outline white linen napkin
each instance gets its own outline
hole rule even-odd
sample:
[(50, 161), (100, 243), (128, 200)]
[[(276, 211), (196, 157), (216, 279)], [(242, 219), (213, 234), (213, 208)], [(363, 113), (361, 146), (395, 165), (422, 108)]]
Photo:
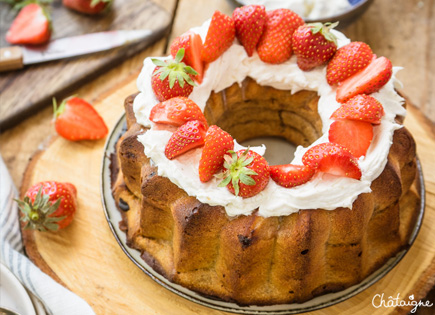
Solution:
[(2, 158), (0, 154), (0, 258), (2, 263), (7, 266), (26, 288), (33, 294), (43, 303), (48, 314), (74, 315), (79, 314), (86, 315), (91, 314), (95, 314), (91, 307), (81, 298), (64, 287), (59, 284), (33, 264), (24, 254), (19, 225), (19, 216), (17, 204), (13, 199), (19, 196)]

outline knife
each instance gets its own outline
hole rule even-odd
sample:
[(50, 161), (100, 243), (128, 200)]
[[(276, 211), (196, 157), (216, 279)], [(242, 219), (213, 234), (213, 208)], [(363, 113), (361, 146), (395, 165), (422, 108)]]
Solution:
[(152, 34), (152, 30), (123, 30), (100, 32), (52, 40), (48, 44), (36, 46), (13, 46), (0, 49), (0, 71), (19, 69), (26, 65), (67, 58), (94, 53), (108, 50), (125, 45), (148, 39)]

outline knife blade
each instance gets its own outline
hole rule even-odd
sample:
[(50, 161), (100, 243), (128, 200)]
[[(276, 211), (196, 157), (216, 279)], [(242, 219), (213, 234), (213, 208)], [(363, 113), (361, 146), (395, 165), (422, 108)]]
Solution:
[(122, 30), (93, 33), (76, 36), (57, 39), (53, 40), (46, 44), (41, 46), (16, 46), (0, 48), (0, 71), (19, 69), (26, 65), (79, 56), (108, 50), (149, 38), (152, 34), (152, 30)]

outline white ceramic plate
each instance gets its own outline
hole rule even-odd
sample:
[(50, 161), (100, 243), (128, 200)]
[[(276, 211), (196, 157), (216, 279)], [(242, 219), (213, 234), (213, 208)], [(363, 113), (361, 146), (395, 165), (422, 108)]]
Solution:
[(0, 263), (0, 306), (15, 312), (19, 314), (28, 315), (36, 315), (32, 302), (29, 295), (26, 290), (20, 282), (10, 270), (4, 265)]
[[(111, 190), (110, 157), (114, 152), (115, 145), (119, 138), (125, 130), (125, 114), (119, 120), (114, 129), (109, 136), (106, 143), (104, 155), (102, 163), (102, 201), (105, 214), (108, 224), (121, 248), (125, 253), (138, 267), (155, 281), (169, 290), (193, 302), (215, 309), (242, 314), (256, 314), (260, 315), (285, 314), (294, 314), (304, 312), (312, 311), (339, 303), (363, 291), (386, 275), (404, 256), (409, 248), (400, 252), (394, 257), (389, 260), (386, 264), (360, 283), (345, 290), (320, 296), (301, 304), (288, 304), (268, 306), (240, 306), (236, 304), (206, 297), (171, 282), (153, 270), (140, 256), (140, 252), (127, 246), (125, 233), (119, 229), (119, 223), (122, 219), (121, 214), (117, 208)], [(419, 173), (419, 178), (421, 190), (421, 204), (420, 213), (415, 227), (409, 241), (409, 247), (414, 241), (420, 228), (423, 216), (425, 202), (424, 183), (420, 163), (417, 158), (417, 165)]]

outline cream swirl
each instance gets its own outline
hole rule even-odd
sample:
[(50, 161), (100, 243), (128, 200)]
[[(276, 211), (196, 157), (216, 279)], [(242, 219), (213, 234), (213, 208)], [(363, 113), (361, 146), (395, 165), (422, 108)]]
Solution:
[[(258, 208), (258, 214), (265, 217), (287, 215), (305, 209), (318, 209), (332, 210), (339, 207), (350, 208), (359, 194), (371, 192), (370, 183), (380, 175), (385, 166), (394, 131), (402, 126), (395, 123), (395, 115), (405, 115), (404, 100), (396, 93), (394, 85), (396, 81), (395, 74), (400, 68), (394, 68), (392, 79), (378, 92), (371, 95), (383, 104), (385, 114), (380, 125), (374, 126), (374, 139), (365, 157), (361, 157), (358, 162), (362, 172), (361, 180), (335, 176), (319, 172), (307, 183), (290, 189), (279, 186), (271, 180), (264, 190), (256, 196), (246, 199), (233, 195), (224, 187), (218, 187), (218, 180), (214, 178), (205, 184), (199, 180), (198, 167), (202, 148), (195, 149), (173, 160), (167, 159), (164, 153), (166, 144), (172, 134), (171, 130), (152, 123), (148, 118), (152, 107), (158, 103), (151, 88), (151, 76), (154, 66), (150, 58), (146, 58), (137, 82), (139, 93), (134, 102), (134, 111), (138, 124), (151, 128), (137, 139), (143, 144), (145, 153), (157, 167), (159, 175), (165, 177), (192, 196), (204, 203), (223, 206), (229, 216), (248, 215)], [(284, 63), (276, 65), (268, 64), (261, 61), (255, 52), (252, 57), (248, 57), (243, 47), (235, 40), (232, 46), (208, 67), (201, 85), (195, 87), (189, 98), (199, 105), (203, 111), (212, 91), (219, 92), (235, 83), (240, 84), (248, 76), (261, 85), (289, 91), (293, 93), (302, 90), (317, 91), (319, 97), (318, 109), (323, 125), (323, 135), (307, 148), (299, 146), (296, 151), (294, 157), (288, 156), (288, 162), (294, 164), (302, 164), (302, 156), (310, 147), (328, 141), (328, 132), (331, 121), (328, 117), (341, 105), (335, 100), (336, 88), (329, 85), (326, 80), (326, 66), (318, 67), (307, 73), (299, 69), (294, 56)], [(200, 27), (192, 29), (204, 39), (208, 29), (209, 20)], [(338, 47), (344, 46), (351, 41), (341, 33), (333, 31), (338, 38)], [(259, 147), (257, 152), (264, 154), (264, 148)]]

